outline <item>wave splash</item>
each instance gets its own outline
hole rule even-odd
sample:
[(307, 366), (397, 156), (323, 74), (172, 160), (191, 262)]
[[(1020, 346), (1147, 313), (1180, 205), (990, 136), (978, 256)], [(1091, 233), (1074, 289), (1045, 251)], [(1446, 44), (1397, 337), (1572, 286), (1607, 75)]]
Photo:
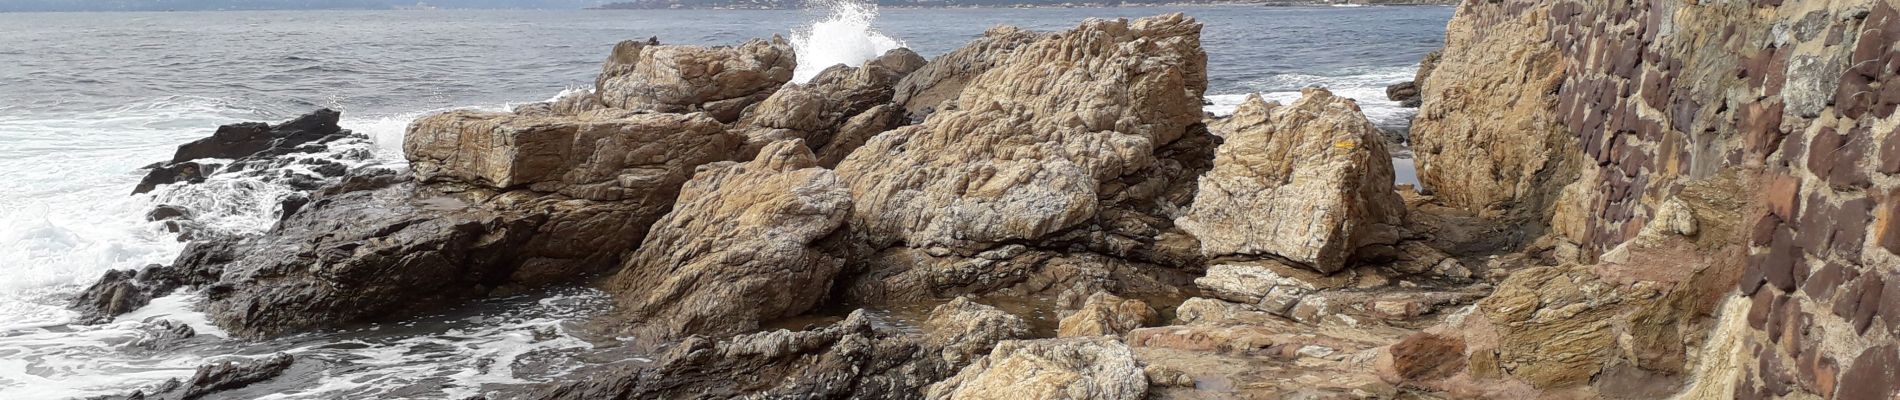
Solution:
[(890, 50), (905, 47), (904, 43), (874, 30), (871, 25), (879, 13), (875, 5), (859, 3), (848, 0), (832, 0), (814, 3), (828, 9), (828, 16), (792, 33), (792, 41), (798, 61), (792, 82), (805, 83), (827, 68), (840, 64), (855, 67)]

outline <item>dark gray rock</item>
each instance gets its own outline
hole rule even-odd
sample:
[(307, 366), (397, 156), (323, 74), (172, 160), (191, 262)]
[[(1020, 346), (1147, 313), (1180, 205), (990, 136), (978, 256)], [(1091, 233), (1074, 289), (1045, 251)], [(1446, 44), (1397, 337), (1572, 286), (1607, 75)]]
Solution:
[[(776, 331), (739, 336), (717, 342), (694, 335), (671, 348), (652, 364), (619, 367), (592, 373), (574, 381), (524, 389), (522, 393), (501, 393), (501, 398), (553, 399), (724, 399), (728, 398), (845, 399), (914, 399), (923, 397), (923, 387), (956, 374), (969, 360), (945, 356), (944, 349), (957, 346), (961, 341), (994, 340), (975, 333), (944, 340), (905, 332), (859, 310), (836, 324), (804, 332)], [(971, 324), (994, 324), (993, 318), (1015, 318), (998, 312), (989, 318), (960, 318)], [(945, 327), (945, 331), (973, 331)]]
[[(247, 171), (262, 171), (292, 163), (304, 164), (318, 176), (309, 176), (299, 173), (283, 177), (306, 188), (320, 185), (320, 179), (341, 176), (348, 167), (332, 160), (310, 159), (286, 159), (283, 155), (316, 153), (330, 150), (326, 143), (351, 138), (362, 140), (366, 138), (339, 127), (340, 112), (327, 109), (321, 109), (275, 126), (255, 121), (220, 126), (211, 136), (181, 145), (170, 161), (153, 165), (133, 193), (138, 194), (150, 192), (159, 185), (181, 183), (201, 183), (206, 177), (220, 173)], [(222, 166), (196, 161), (205, 159), (232, 159), (232, 164)], [(367, 158), (367, 154), (350, 156), (354, 158)]]
[(152, 388), (135, 391), (125, 396), (106, 396), (94, 397), (90, 400), (184, 400), (200, 398), (206, 395), (242, 388), (249, 385), (271, 379), (283, 374), (294, 363), (294, 357), (284, 353), (277, 353), (264, 357), (242, 360), (211, 363), (200, 366), (192, 377), (186, 380), (172, 379)]

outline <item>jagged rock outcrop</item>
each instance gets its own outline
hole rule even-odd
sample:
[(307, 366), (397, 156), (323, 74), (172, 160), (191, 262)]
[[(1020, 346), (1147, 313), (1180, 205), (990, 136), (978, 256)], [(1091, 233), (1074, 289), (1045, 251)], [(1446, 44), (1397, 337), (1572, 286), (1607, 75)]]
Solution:
[[(209, 137), (180, 145), (171, 160), (148, 167), (150, 171), (134, 189), (133, 194), (147, 193), (164, 184), (201, 182), (207, 177), (225, 171), (242, 171), (248, 168), (262, 168), (293, 162), (303, 163), (308, 170), (320, 176), (303, 175), (302, 179), (313, 181), (340, 176), (344, 167), (336, 161), (310, 158), (292, 159), (283, 156), (291, 154), (308, 154), (330, 150), (326, 144), (343, 140), (365, 141), (365, 137), (339, 127), (340, 112), (321, 108), (313, 112), (276, 125), (259, 122), (247, 122), (221, 126)], [(367, 154), (360, 154), (358, 158), (367, 158)], [(199, 161), (210, 159), (229, 161)]]
[(601, 105), (609, 108), (673, 113), (704, 112), (722, 122), (734, 122), (745, 108), (764, 99), (791, 79), (796, 63), (796, 55), (789, 43), (779, 36), (768, 40), (755, 39), (737, 46), (708, 47), (649, 44), (638, 42), (624, 42), (615, 48), (603, 70), (594, 93)]
[(971, 361), (965, 355), (987, 353), (991, 344), (1022, 336), (1021, 319), (985, 306), (968, 303), (957, 306), (941, 306), (931, 312), (928, 337), (891, 326), (860, 309), (834, 325), (802, 332), (778, 331), (744, 335), (717, 342), (694, 336), (671, 348), (651, 365), (602, 371), (580, 381), (538, 388), (519, 397), (541, 399), (756, 398), (922, 399), (922, 387), (946, 378)]
[[(550, 102), (520, 107), (515, 113), (454, 111), (422, 117), (410, 125), (404, 144), (413, 174), (385, 169), (324, 168), (340, 178), (310, 181), (306, 190), (283, 200), (279, 224), (262, 234), (207, 238), (188, 247), (166, 273), (193, 279), (180, 285), (208, 286), (206, 309), (212, 320), (240, 337), (266, 337), (314, 328), (394, 318), (449, 307), (475, 297), (516, 292), (614, 268), (640, 243), (651, 225), (672, 208), (681, 187), (700, 165), (739, 158), (744, 137), (730, 133), (722, 122), (735, 120), (742, 109), (774, 93), (789, 77), (795, 60), (783, 39), (728, 47), (660, 46), (655, 41), (622, 43), (608, 60), (596, 91), (571, 91)], [(167, 288), (114, 276), (78, 303), (84, 308), (117, 312)], [(305, 150), (328, 140), (299, 144), (309, 130), (285, 123), (285, 135), (260, 154)], [(252, 130), (247, 135), (221, 134), (219, 146), (197, 145), (193, 148), (251, 148), (256, 144), (229, 144), (264, 137)], [(271, 174), (277, 164), (256, 164), (247, 173)], [(318, 118), (333, 129), (336, 115), (317, 113)], [(799, 297), (789, 304), (809, 304), (818, 298)], [(885, 87), (897, 77), (882, 77)]]
[(746, 155), (756, 152), (757, 148), (778, 140), (801, 139), (819, 156), (820, 165), (833, 166), (872, 136), (900, 126), (905, 122), (901, 110), (891, 103), (894, 84), (924, 64), (924, 59), (908, 49), (899, 48), (864, 63), (863, 67), (834, 66), (821, 72), (809, 82), (788, 84), (761, 102), (749, 108), (735, 125), (735, 131), (747, 137)]
[(218, 276), (206, 300), (213, 320), (235, 334), (254, 337), (278, 335), (316, 327), (389, 318), (450, 306), (470, 298), (558, 282), (619, 265), (622, 255), (634, 248), (650, 224), (671, 207), (678, 188), (698, 165), (731, 158), (740, 141), (704, 115), (618, 113), (604, 110), (568, 117), (531, 117), (491, 113), (452, 112), (424, 117), (412, 124), (404, 146), (411, 156), (415, 180), (390, 170), (368, 170), (312, 197), (266, 234), (193, 243), (172, 267), (187, 273)]
[(714, 337), (756, 331), (762, 323), (805, 313), (823, 300), (846, 259), (818, 248), (818, 242), (840, 231), (852, 204), (848, 191), (831, 171), (816, 167), (816, 159), (802, 141), (795, 139), (770, 143), (751, 161), (743, 163), (722, 162), (702, 166), (696, 176), (683, 186), (675, 209), (653, 226), (650, 234), (608, 286), (621, 303), (615, 315), (633, 322), (640, 339), (658, 342), (696, 334)]
[(151, 389), (150, 393), (139, 390), (123, 397), (101, 397), (93, 399), (156, 400), (185, 400), (201, 398), (207, 395), (238, 389), (251, 384), (271, 379), (283, 374), (292, 364), (295, 358), (287, 353), (276, 353), (264, 357), (209, 363), (198, 367), (193, 376), (185, 380), (171, 379)]
[(1054, 295), (1080, 284), (1127, 294), (1170, 292), (1174, 288), (1157, 284), (1157, 270), (1143, 263), (1191, 264), (1197, 257), (1191, 238), (1174, 229), (1169, 213), (1192, 200), (1192, 177), (1207, 168), (1214, 137), (1201, 130), (1198, 98), (1205, 89), (1205, 55), (1199, 47), (1199, 23), (1179, 14), (1128, 21), (1091, 20), (1072, 31), (1036, 37), (964, 84), (955, 109), (938, 111), (923, 122), (877, 135), (837, 165), (839, 175), (851, 185), (855, 205), (850, 224), (852, 236), (867, 255), (845, 288), (846, 301), (872, 304), (982, 294), (1005, 290), (1017, 295)]
[(927, 333), (926, 343), (942, 349), (942, 359), (958, 364), (967, 363), (986, 354), (1000, 341), (1030, 337), (1030, 328), (1022, 318), (991, 306), (981, 304), (964, 297), (958, 297), (934, 308), (922, 325)]
[[(984, 248), (1005, 241), (1038, 239), (1091, 218), (1097, 210), (1100, 187), (1107, 181), (1154, 164), (1153, 150), (1180, 137), (1200, 119), (1198, 98), (1206, 82), (1189, 80), (1204, 68), (1205, 55), (1198, 46), (1199, 24), (1181, 15), (1128, 21), (1091, 20), (1074, 31), (1053, 35), (1018, 48), (1009, 59), (973, 79), (957, 99), (963, 109), (939, 112), (923, 123), (878, 135), (842, 162), (837, 171), (851, 184), (856, 204), (852, 227), (872, 239), (918, 247)], [(1109, 63), (1100, 60), (1124, 59), (1143, 56), (1143, 63)], [(1131, 95), (1111, 97), (1094, 95), (1108, 88)], [(1051, 71), (1049, 65), (1073, 66)]]
[(971, 80), (1009, 57), (1015, 49), (1038, 38), (1037, 34), (1012, 26), (1000, 26), (989, 30), (969, 44), (933, 59), (902, 79), (895, 87), (893, 101), (902, 107), (902, 111), (913, 120), (920, 120), (944, 106), (943, 102), (955, 99)]
[(1419, 179), (1443, 204), (1479, 211), (1494, 218), (1546, 209), (1557, 193), (1553, 185), (1566, 184), (1573, 171), (1563, 163), (1573, 144), (1552, 112), (1557, 100), (1553, 95), (1564, 78), (1563, 54), (1547, 39), (1549, 6), (1526, 2), (1501, 5), (1494, 3), (1463, 6), (1448, 25), (1445, 45), (1433, 74), (1420, 82), (1424, 99), (1410, 130), (1412, 149), (1417, 158)]
[(926, 397), (933, 400), (974, 399), (1110, 399), (1132, 400), (1144, 398), (1147, 393), (1147, 379), (1127, 346), (1113, 338), (1099, 337), (1004, 341), (996, 346), (989, 356), (965, 367), (954, 376), (930, 386)]
[(96, 282), (78, 295), (75, 299), (72, 308), (81, 313), (76, 323), (91, 324), (111, 322), (115, 316), (129, 312), (149, 304), (152, 299), (168, 295), (181, 287), (215, 281), (217, 276), (200, 273), (195, 275), (162, 265), (152, 264), (135, 271), (129, 270), (109, 270)]
[(1252, 97), (1235, 112), (1246, 126), (1230, 125), (1214, 161), (1214, 168), (1201, 178), (1193, 206), (1176, 223), (1198, 239), (1203, 254), (1210, 257), (1271, 257), (1325, 273), (1339, 271), (1368, 247), (1398, 243), (1398, 228), (1404, 224), (1405, 207), (1393, 187), (1393, 167), (1383, 139), (1352, 100), (1338, 97), (1323, 88), (1307, 88), (1298, 102), (1277, 108)]

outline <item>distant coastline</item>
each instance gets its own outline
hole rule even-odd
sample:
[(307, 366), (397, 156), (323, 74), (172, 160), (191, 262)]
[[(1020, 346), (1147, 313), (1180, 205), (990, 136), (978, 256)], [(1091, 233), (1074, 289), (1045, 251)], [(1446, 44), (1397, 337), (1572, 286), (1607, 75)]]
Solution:
[[(1275, 7), (1330, 6), (1348, 7), (1369, 6), (1456, 5), (1456, 0), (1344, 0), (1338, 1), (1314, 0), (1222, 0), (1200, 1), (1193, 0), (1115, 1), (1011, 0), (888, 0), (877, 2), (878, 6), (889, 9), (1003, 8), (1062, 8), (1129, 7), (1199, 5), (1251, 5)], [(798, 0), (637, 0), (611, 3), (585, 8), (591, 10), (646, 10), (669, 9), (719, 10), (774, 10), (806, 8), (806, 1)]]

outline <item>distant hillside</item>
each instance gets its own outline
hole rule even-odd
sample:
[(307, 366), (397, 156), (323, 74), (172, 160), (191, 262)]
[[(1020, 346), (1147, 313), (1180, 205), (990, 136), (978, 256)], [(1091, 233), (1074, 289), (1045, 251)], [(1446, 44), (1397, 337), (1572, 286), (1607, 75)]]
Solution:
[(41, 11), (195, 11), (218, 10), (293, 10), (316, 9), (384, 9), (407, 8), (478, 8), (577, 9), (597, 6), (610, 0), (426, 0), (426, 7), (417, 7), (418, 0), (82, 0), (0, 0), (0, 12)]
[[(1341, 4), (1388, 5), (1411, 5), (1456, 4), (1456, 0), (1208, 0), (876, 0), (877, 5), (888, 7), (1035, 7), (1147, 5), (1176, 4), (1248, 4), (1293, 6)], [(807, 1), (801, 0), (635, 0), (605, 4), (594, 8), (599, 9), (790, 9), (803, 8)]]

